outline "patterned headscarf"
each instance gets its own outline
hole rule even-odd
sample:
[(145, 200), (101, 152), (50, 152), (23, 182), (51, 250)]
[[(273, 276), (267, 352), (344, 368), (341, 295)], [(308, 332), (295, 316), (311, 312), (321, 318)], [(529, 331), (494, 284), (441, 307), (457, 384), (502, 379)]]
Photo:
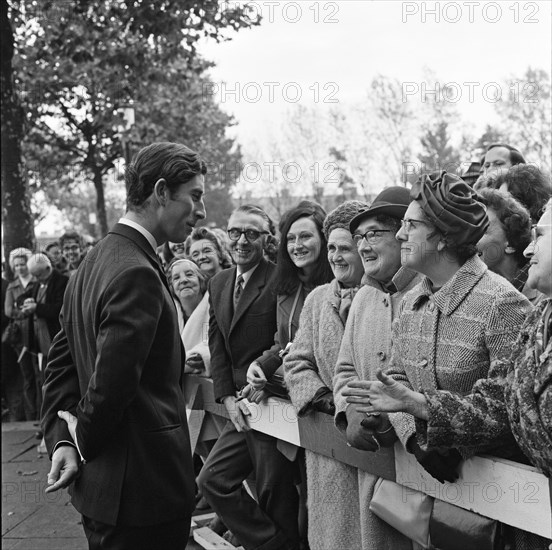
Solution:
[(419, 202), (425, 214), (441, 233), (453, 240), (456, 245), (476, 244), (486, 231), (489, 225), (489, 220), (486, 212), (486, 208), (472, 188), (456, 175), (442, 171), (424, 175), (413, 185), (411, 193), (412, 199)]

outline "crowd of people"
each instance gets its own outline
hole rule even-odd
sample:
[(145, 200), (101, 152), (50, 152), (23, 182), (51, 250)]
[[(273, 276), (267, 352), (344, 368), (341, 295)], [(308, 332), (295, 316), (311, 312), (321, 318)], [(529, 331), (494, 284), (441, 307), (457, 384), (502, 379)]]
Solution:
[[(46, 356), (50, 353), (44, 390), (43, 425), (53, 465), (50, 491), (73, 484), (73, 502), (79, 511), (92, 549), (96, 535), (144, 542), (137, 525), (164, 525), (166, 533), (177, 533), (166, 523), (189, 512), (190, 479), (175, 498), (161, 476), (147, 482), (156, 498), (129, 512), (131, 499), (146, 494), (129, 476), (148, 477), (152, 464), (194, 471), (196, 505), (210, 507), (217, 515), (212, 527), (244, 549), (395, 549), (416, 547), (404, 527), (382, 519), (373, 506), (378, 476), (249, 428), (247, 402), (262, 403), (271, 394), (291, 401), (299, 416), (317, 413), (330, 415), (350, 446), (392, 461), (397, 440), (438, 483), (456, 481), (462, 461), (481, 452), (533, 465), (549, 477), (552, 473), (552, 206), (550, 178), (508, 144), (491, 145), (478, 166), (463, 177), (444, 171), (421, 175), (412, 188), (388, 185), (369, 203), (348, 200), (328, 213), (316, 202), (304, 200), (283, 214), (278, 226), (261, 207), (245, 203), (234, 210), (225, 230), (215, 227), (201, 204), (204, 165), (196, 154), (173, 144), (155, 144), (139, 152), (127, 174), (128, 212), (113, 231), (85, 256), (78, 234), (67, 234), (40, 254), (17, 248), (9, 256), (14, 277), (5, 290), (6, 324), (19, 326), (18, 339), (2, 341), (13, 352), (23, 383), (19, 402), (5, 385), (4, 398), (14, 419), (37, 418)], [(157, 381), (156, 365), (172, 348), (168, 321), (163, 286), (167, 286), (184, 355), (170, 379), (183, 372), (212, 378), (215, 401), (223, 404), (230, 418), (213, 444), (196, 447), (195, 468), (180, 456), (159, 458), (160, 452), (177, 453), (167, 442), (177, 423)], [(94, 295), (113, 242), (131, 246), (150, 261), (149, 274), (139, 258), (126, 266), (106, 265), (121, 288), (139, 286), (123, 293), (108, 282)], [(518, 529), (503, 527), (502, 548), (548, 548), (551, 541)], [(91, 478), (85, 471), (118, 486), (106, 497), (116, 510), (109, 513), (88, 502)], [(117, 346), (131, 345), (137, 366), (128, 365), (122, 348), (112, 349), (108, 329), (117, 331)], [(162, 160), (164, 155), (180, 157), (182, 179), (171, 181), (178, 168)], [(145, 521), (144, 510), (165, 497), (168, 503)], [(153, 457), (130, 459), (131, 451), (146, 444)], [(141, 441), (140, 427), (167, 439)], [(132, 324), (148, 324), (147, 338), (135, 335)], [(205, 219), (208, 225), (183, 231), (177, 227)], [(119, 472), (121, 460), (130, 473), (104, 473), (104, 463)], [(109, 415), (114, 423), (102, 436), (98, 427)], [(75, 380), (62, 396), (57, 387), (68, 384), (69, 371)], [(101, 365), (107, 353), (117, 361)], [(86, 300), (83, 313), (74, 298)], [(162, 415), (173, 420), (156, 425)]]

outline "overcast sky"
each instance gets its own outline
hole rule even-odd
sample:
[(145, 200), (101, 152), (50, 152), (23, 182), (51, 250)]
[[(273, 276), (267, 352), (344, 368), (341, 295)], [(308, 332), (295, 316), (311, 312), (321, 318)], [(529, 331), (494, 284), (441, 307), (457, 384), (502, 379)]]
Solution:
[[(510, 90), (501, 83), (510, 76), (522, 77), (528, 65), (550, 71), (552, 46), (551, 33), (551, 2), (499, 1), (418, 2), (353, 0), (335, 2), (305, 0), (298, 2), (252, 2), (264, 18), (260, 26), (234, 34), (231, 41), (220, 44), (208, 41), (200, 47), (203, 55), (217, 64), (211, 72), (218, 89), (210, 90), (226, 110), (234, 115), (239, 124), (233, 131), (240, 141), (262, 140), (268, 128), (274, 128), (283, 110), (289, 107), (301, 92), (301, 104), (325, 108), (324, 100), (333, 100), (345, 104), (363, 99), (372, 78), (379, 73), (400, 79), (408, 101), (420, 101), (425, 67), (433, 71), (441, 85), (453, 82), (459, 95), (456, 102), (464, 120), (478, 130), (495, 120), (492, 102), (498, 95), (519, 92), (522, 97), (533, 92), (526, 82), (519, 82), (519, 89)], [(435, 83), (429, 81), (426, 88), (433, 88)], [(232, 90), (239, 92), (237, 100)]]

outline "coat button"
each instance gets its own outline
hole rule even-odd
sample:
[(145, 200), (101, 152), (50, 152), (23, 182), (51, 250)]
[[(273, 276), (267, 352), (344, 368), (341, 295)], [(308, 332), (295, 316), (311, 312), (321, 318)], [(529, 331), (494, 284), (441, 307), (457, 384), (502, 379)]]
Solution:
[(434, 303), (430, 302), (428, 305), (428, 310), (432, 312), (434, 311), (435, 307)]
[(380, 361), (385, 361), (386, 357), (386, 353), (382, 351), (379, 351), (377, 354), (378, 357)]
[(385, 307), (389, 307), (389, 302), (387, 298), (384, 298), (383, 301), (383, 303)]
[(426, 359), (422, 359), (417, 365), (417, 366), (422, 368), (427, 366), (428, 364), (428, 360)]

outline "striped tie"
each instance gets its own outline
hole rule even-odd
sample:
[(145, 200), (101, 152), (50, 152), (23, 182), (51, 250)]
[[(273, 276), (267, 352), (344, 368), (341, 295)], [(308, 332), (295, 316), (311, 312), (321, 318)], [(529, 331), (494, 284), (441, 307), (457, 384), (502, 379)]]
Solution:
[(237, 277), (236, 284), (233, 298), (234, 308), (235, 310), (236, 308), (238, 303), (241, 296), (243, 292), (243, 288), (242, 284), (244, 280), (242, 275), (241, 274)]

